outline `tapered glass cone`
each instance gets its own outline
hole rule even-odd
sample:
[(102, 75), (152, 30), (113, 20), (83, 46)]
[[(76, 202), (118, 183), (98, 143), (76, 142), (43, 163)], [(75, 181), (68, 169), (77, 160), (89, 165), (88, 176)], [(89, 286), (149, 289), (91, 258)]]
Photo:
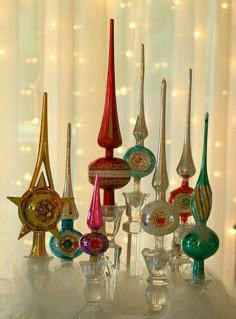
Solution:
[(208, 125), (208, 113), (206, 113), (205, 119), (204, 138), (202, 158), (201, 169), (199, 177), (191, 199), (191, 204), (190, 202), (192, 213), (196, 223), (200, 223), (205, 224), (209, 217), (212, 205), (212, 192), (209, 181), (208, 177), (207, 166), (207, 147)]
[(71, 198), (71, 199), (68, 203), (64, 204), (62, 212), (62, 218), (65, 219), (71, 219), (76, 220), (79, 216), (79, 215), (74, 199), (72, 184), (71, 169), (71, 125), (72, 124), (68, 123), (67, 128), (67, 145), (66, 160), (65, 179), (64, 184), (63, 197), (67, 198)]
[(159, 137), (158, 150), (156, 166), (153, 177), (152, 181), (152, 185), (158, 197), (158, 199), (163, 200), (165, 201), (165, 197), (166, 191), (169, 185), (169, 183), (166, 165), (166, 160), (165, 139), (165, 135), (166, 103), (166, 82), (163, 78), (161, 85), (161, 109)]
[(40, 136), (37, 161), (34, 172), (31, 181), (30, 185), (30, 189), (32, 189), (36, 184), (37, 179), (40, 173), (40, 170), (43, 163), (45, 168), (47, 178), (49, 186), (52, 190), (54, 190), (54, 186), (50, 165), (49, 156), (48, 135), (48, 126), (47, 105), (47, 95), (46, 91), (43, 95), (42, 112), (41, 123)]
[(144, 144), (144, 141), (148, 135), (148, 132), (146, 124), (144, 109), (144, 79), (145, 67), (144, 50), (144, 46), (145, 45), (141, 44), (141, 64), (140, 83), (140, 110), (133, 133), (134, 136), (137, 144), (142, 145)]
[(114, 21), (112, 18), (110, 21), (110, 37), (109, 58), (108, 69), (107, 82), (106, 97), (103, 117), (99, 134), (98, 139), (98, 144), (102, 147), (108, 149), (112, 149), (121, 146), (122, 142), (118, 119), (116, 100), (115, 89), (115, 78), (114, 55)]
[(99, 180), (99, 176), (97, 173), (95, 180), (94, 189), (91, 203), (90, 208), (88, 213), (87, 222), (88, 227), (92, 230), (99, 230), (103, 225), (102, 209), (101, 205), (100, 196), (100, 187), (99, 189), (100, 184)]
[(190, 68), (189, 73), (189, 94), (187, 110), (186, 121), (185, 129), (184, 142), (183, 149), (180, 161), (176, 169), (178, 174), (183, 177), (192, 177), (195, 173), (196, 171), (192, 156), (191, 145), (190, 131), (191, 107), (191, 101), (192, 81), (192, 71)]

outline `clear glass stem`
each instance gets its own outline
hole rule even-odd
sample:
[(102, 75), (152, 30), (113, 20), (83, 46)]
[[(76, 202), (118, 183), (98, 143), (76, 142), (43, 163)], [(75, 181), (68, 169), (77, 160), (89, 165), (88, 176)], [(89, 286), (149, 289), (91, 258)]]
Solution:
[(164, 246), (164, 236), (155, 236), (155, 250), (163, 250)]
[(140, 239), (141, 235), (140, 233), (134, 234), (128, 233), (127, 253), (126, 266), (127, 273), (131, 276), (135, 276), (135, 277), (139, 276), (140, 266)]
[(134, 191), (140, 191), (140, 178), (134, 178)]

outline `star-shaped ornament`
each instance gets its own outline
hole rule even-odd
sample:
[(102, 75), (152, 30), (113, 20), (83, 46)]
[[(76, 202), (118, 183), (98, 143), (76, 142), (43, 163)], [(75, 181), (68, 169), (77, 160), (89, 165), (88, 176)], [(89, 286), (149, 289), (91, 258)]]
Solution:
[[(23, 225), (19, 235), (19, 239), (23, 237), (31, 231), (34, 232), (34, 244), (39, 246), (41, 245), (45, 246), (45, 242), (42, 242), (35, 240), (36, 237), (41, 237), (43, 241), (45, 240), (45, 236), (39, 236), (47, 231), (51, 232), (54, 236), (59, 237), (59, 232), (57, 226), (57, 224), (60, 220), (63, 205), (72, 199), (66, 198), (61, 198), (54, 189), (54, 188), (49, 159), (48, 138), (47, 115), (47, 94), (44, 92), (43, 101), (41, 126), (38, 156), (33, 176), (28, 190), (20, 197), (8, 197), (8, 199), (18, 206), (18, 211), (19, 217)], [(35, 250), (32, 247), (32, 251), (38, 251), (37, 256), (41, 256), (46, 254), (46, 249), (40, 250), (37, 246)], [(42, 164), (44, 164), (48, 185), (44, 174), (41, 170)]]

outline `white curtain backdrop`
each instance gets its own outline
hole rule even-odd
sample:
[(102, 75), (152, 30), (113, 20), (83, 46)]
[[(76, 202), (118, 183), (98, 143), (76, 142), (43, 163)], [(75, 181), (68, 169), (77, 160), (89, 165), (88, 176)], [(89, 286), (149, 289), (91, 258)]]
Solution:
[[(231, 289), (235, 284), (235, 235), (231, 229), (236, 221), (236, 171), (235, 167), (236, 149), (236, 37), (236, 1), (224, 0), (50, 0), (0, 0), (0, 154), (0, 254), (7, 260), (16, 254), (23, 255), (29, 253), (32, 233), (17, 242), (21, 224), (18, 218), (17, 207), (7, 200), (5, 196), (20, 196), (27, 190), (36, 160), (38, 144), (42, 96), (44, 91), (48, 92), (50, 160), (56, 190), (61, 194), (63, 190), (67, 121), (73, 124), (73, 147), (72, 164), (74, 191), (80, 215), (75, 227), (82, 232), (87, 232), (86, 217), (93, 187), (87, 182), (87, 166), (94, 159), (103, 156), (104, 152), (96, 143), (105, 101), (109, 24), (109, 18), (115, 18), (115, 57), (117, 102), (123, 145), (115, 152), (120, 158), (126, 149), (135, 145), (132, 133), (139, 105), (140, 44), (144, 42), (146, 63), (145, 82), (145, 109), (149, 135), (145, 145), (156, 154), (159, 124), (160, 98), (160, 84), (163, 77), (167, 80), (167, 157), (170, 186), (168, 192), (179, 186), (182, 181), (175, 171), (182, 151), (188, 85), (188, 68), (193, 68), (192, 127), (192, 150), (197, 172), (190, 184), (194, 187), (199, 173), (202, 148), (204, 115), (207, 110), (210, 114), (208, 152), (208, 163), (209, 177), (213, 192), (213, 207), (208, 224), (220, 237), (220, 250), (206, 262)], [(154, 197), (150, 176), (142, 181), (142, 190), (149, 193), (152, 201)], [(131, 191), (133, 186), (131, 181), (126, 188), (117, 192), (116, 198), (117, 204), (125, 204), (121, 193), (126, 190)], [(153, 247), (153, 237), (144, 234), (142, 247)], [(125, 243), (125, 234), (121, 229), (117, 243)]]

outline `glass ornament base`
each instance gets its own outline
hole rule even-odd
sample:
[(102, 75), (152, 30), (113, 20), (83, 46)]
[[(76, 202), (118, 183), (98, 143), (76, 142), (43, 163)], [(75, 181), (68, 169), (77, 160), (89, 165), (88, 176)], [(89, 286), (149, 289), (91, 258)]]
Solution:
[(113, 302), (115, 297), (116, 288), (118, 280), (118, 276), (120, 263), (119, 262), (122, 249), (121, 247), (115, 244), (115, 242), (110, 242), (108, 251), (106, 252), (106, 256), (103, 257), (104, 262), (106, 263), (105, 274), (107, 278), (107, 297), (106, 297), (108, 301)]
[(128, 275), (136, 277), (140, 276), (140, 270), (141, 266), (140, 257), (141, 250), (140, 252), (141, 233), (142, 229), (141, 228), (141, 211), (146, 199), (150, 195), (147, 193), (143, 193), (138, 190), (132, 191), (134, 192), (122, 193), (125, 198), (126, 206), (126, 214), (129, 220), (122, 224), (123, 229), (127, 234), (127, 245), (126, 266), (126, 270)]
[(34, 286), (35, 289), (42, 287), (42, 285), (47, 284), (47, 279), (49, 272), (49, 264), (53, 259), (53, 257), (48, 257), (50, 256), (44, 257), (37, 257), (25, 256), (28, 266), (28, 277), (30, 281)]
[(104, 230), (109, 241), (109, 247), (107, 251), (105, 253), (105, 258), (107, 255), (107, 258), (114, 269), (119, 269), (120, 265), (120, 258), (121, 250), (122, 248), (118, 245), (117, 245), (115, 241), (115, 237), (119, 230), (122, 214), (125, 209), (125, 206), (108, 205), (104, 205), (103, 207), (102, 205), (102, 211), (104, 222)]
[(107, 205), (102, 206), (102, 211), (104, 222), (104, 230), (106, 234), (109, 241), (109, 247), (105, 253), (103, 259), (106, 264), (106, 269), (105, 273), (107, 277), (107, 299), (111, 302), (115, 299), (115, 294), (118, 278), (118, 274), (120, 267), (120, 258), (122, 250), (122, 247), (115, 243), (115, 237), (118, 232), (120, 227), (121, 219), (123, 213), (125, 209), (125, 206)]
[[(86, 285), (84, 288), (84, 295), (86, 302), (85, 307), (81, 309), (73, 319), (91, 318), (100, 318), (98, 314), (101, 314), (101, 319), (104, 312), (102, 305), (106, 298), (106, 282), (104, 282), (104, 272), (106, 265), (105, 261), (99, 260), (95, 262), (87, 261), (80, 261), (80, 265), (86, 279)], [(96, 316), (97, 313), (97, 317)]]
[(137, 277), (141, 276), (140, 275), (141, 264), (140, 255), (141, 233), (136, 233), (132, 234), (128, 233), (127, 236), (128, 236), (127, 249), (126, 266), (126, 270), (129, 276)]
[(149, 307), (148, 314), (151, 314), (163, 311), (166, 307), (168, 303), (168, 295), (167, 282), (168, 284), (167, 278), (165, 274), (166, 268), (170, 258), (170, 256), (168, 252), (162, 248), (158, 249), (151, 250), (145, 247), (142, 252), (149, 274), (149, 276), (147, 280), (148, 286), (146, 289), (145, 295), (146, 301)]
[(196, 279), (190, 278), (191, 279), (186, 279), (187, 282), (192, 288), (197, 289), (202, 293), (200, 294), (206, 293), (208, 288), (212, 281), (212, 279), (203, 279), (205, 278), (200, 279)]
[(87, 304), (86, 306), (79, 311), (79, 313), (74, 316), (73, 319), (98, 319), (107, 318), (105, 312), (101, 306), (102, 305), (96, 304)]

